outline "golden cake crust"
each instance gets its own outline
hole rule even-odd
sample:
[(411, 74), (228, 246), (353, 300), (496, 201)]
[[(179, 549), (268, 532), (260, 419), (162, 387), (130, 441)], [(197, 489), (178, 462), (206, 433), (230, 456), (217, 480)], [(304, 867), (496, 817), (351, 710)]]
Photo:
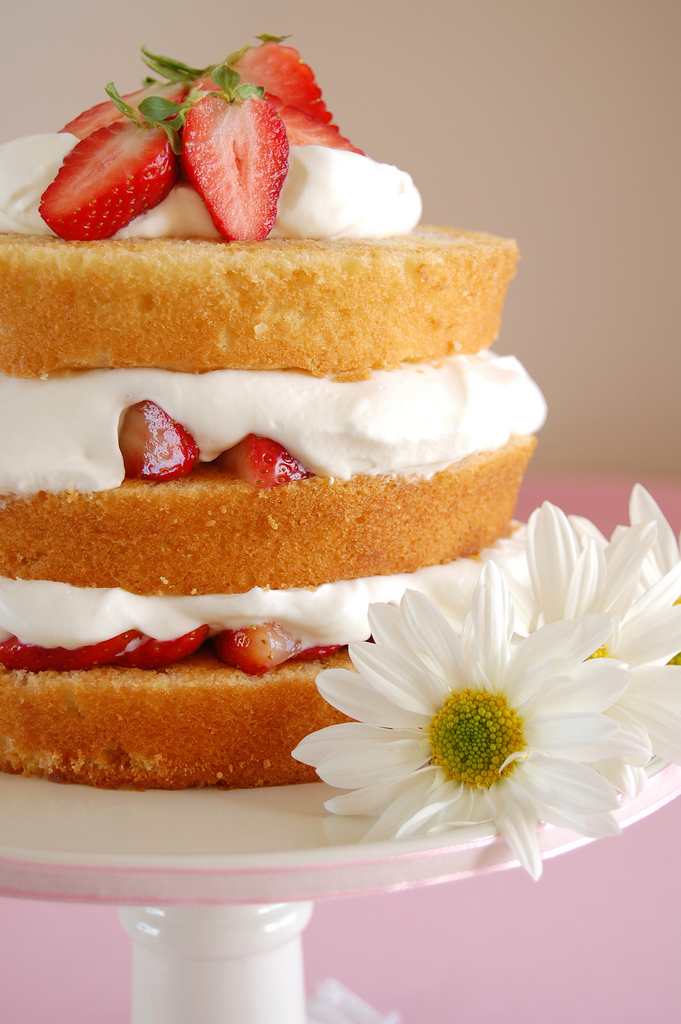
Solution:
[(534, 448), (535, 438), (523, 435), (499, 450), (471, 456), (428, 478), (414, 476), (354, 477), (347, 481), (317, 477), (261, 491), (208, 465), (200, 466), (184, 479), (158, 484), (126, 479), (120, 488), (92, 493), (39, 493), (29, 498), (7, 498), (0, 508), (0, 575), (26, 579), (46, 579), (83, 587), (119, 587), (137, 594), (243, 593), (255, 586), (277, 588), (316, 586), (337, 580), (414, 571), (423, 566), (442, 563), (482, 550), (507, 531), (524, 471)]
[(322, 700), (313, 681), (321, 668), (352, 667), (345, 649), (320, 661), (287, 663), (258, 678), (225, 666), (205, 651), (159, 671), (106, 667), (84, 671), (31, 673), (0, 668), (0, 770), (16, 774), (35, 775), (66, 783), (84, 783), (104, 788), (169, 789), (216, 785), (228, 788), (246, 788), (316, 781), (315, 770), (294, 760), (289, 754), (304, 736), (326, 726), (349, 720)]
[(318, 375), (361, 374), (375, 368), (393, 368), (403, 361), (418, 361), (485, 349), (496, 339), (507, 285), (514, 273), (518, 254), (515, 242), (488, 235), (439, 227), (423, 227), (410, 235), (390, 239), (319, 241), (289, 239), (246, 242), (168, 239), (74, 242), (43, 236), (0, 235), (0, 371), (15, 377), (33, 377), (73, 368), (154, 367), (190, 372), (229, 368), (296, 368)]

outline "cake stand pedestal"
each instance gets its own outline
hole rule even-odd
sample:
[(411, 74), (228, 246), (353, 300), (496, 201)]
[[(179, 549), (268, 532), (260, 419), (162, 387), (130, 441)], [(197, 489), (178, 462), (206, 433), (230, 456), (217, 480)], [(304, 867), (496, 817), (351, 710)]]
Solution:
[(305, 1000), (301, 932), (310, 920), (313, 904), (306, 902), (215, 907), (121, 908), (120, 913), (122, 924), (134, 941), (132, 1024), (224, 1024), (231, 1021), (241, 1024), (305, 1024)]
[[(506, 843), (481, 826), (396, 842), (356, 844), (366, 824), (362, 819), (328, 817), (322, 804), (334, 791), (323, 784), (246, 791), (112, 792), (1, 775), (0, 790), (3, 824), (0, 846), (0, 895), (121, 905), (121, 921), (135, 942), (132, 1024), (305, 1024), (301, 933), (310, 917), (315, 898), (388, 891), (446, 881), (512, 866), (516, 863)], [(654, 765), (648, 786), (636, 800), (624, 802), (617, 813), (623, 827), (649, 814), (681, 793), (681, 768)], [(543, 857), (551, 857), (589, 842), (565, 829), (544, 827), (539, 836)]]

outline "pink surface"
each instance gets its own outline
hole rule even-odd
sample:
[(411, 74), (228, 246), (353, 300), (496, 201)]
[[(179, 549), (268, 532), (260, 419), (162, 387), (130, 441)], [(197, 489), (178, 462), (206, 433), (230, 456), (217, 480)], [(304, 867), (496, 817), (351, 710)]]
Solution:
[[(681, 949), (681, 889), (678, 884), (681, 801), (676, 801), (614, 839), (604, 840), (548, 862), (538, 884), (518, 869), (403, 893), (318, 902), (304, 941), (309, 985), (332, 975), (382, 1011), (400, 1010), (404, 1024), (497, 1024), (575, 1024), (676, 1023), (681, 1017), (676, 976)], [(126, 1024), (130, 995), (130, 947), (113, 908), (53, 904), (0, 899), (0, 1024), (90, 1024)], [(606, 531), (625, 519), (630, 482), (546, 479), (527, 481), (518, 510), (521, 518), (546, 497), (570, 511), (590, 516)], [(645, 481), (677, 531), (681, 523), (681, 486)]]

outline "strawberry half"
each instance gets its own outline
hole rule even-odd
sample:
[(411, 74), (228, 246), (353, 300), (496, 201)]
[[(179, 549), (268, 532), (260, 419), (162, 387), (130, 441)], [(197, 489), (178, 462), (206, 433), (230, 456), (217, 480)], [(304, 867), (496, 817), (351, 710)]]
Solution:
[(169, 193), (177, 177), (177, 162), (164, 129), (137, 125), (126, 119), (98, 129), (81, 141), (67, 154), (56, 178), (47, 188), (41, 199), (40, 214), (47, 225), (61, 238), (72, 240), (89, 240), (109, 238), (139, 215), (161, 202)]
[(126, 477), (160, 481), (175, 479), (186, 475), (191, 471), (199, 457), (199, 449), (193, 437), (154, 402), (146, 400), (128, 408), (121, 419), (119, 430), (119, 444), (124, 462)]
[(183, 134), (182, 164), (187, 177), (201, 195), (218, 230), (227, 240), (263, 240), (272, 228), (276, 217), (277, 203), (288, 169), (289, 144), (283, 123), (268, 100), (253, 96), (243, 101), (230, 102), (221, 95), (205, 96), (188, 111)]
[(301, 645), (288, 631), (278, 624), (272, 622), (259, 625), (254, 625), (236, 630), (226, 630), (214, 637), (213, 642), (215, 653), (220, 660), (251, 675), (261, 675), (297, 655)]
[(23, 643), (15, 637), (0, 643), (0, 663), (9, 669), (39, 672), (49, 670), (60, 671), (71, 671), (88, 669), (109, 663), (133, 641), (141, 634), (133, 630), (96, 644), (70, 649), (61, 647), (47, 648), (36, 645)]
[[(122, 119), (125, 115), (112, 101), (108, 100), (98, 104), (83, 112), (63, 127), (59, 132), (72, 134), (82, 140), (96, 130)], [(139, 104), (146, 98), (150, 96), (159, 96), (177, 103), (184, 99), (187, 93), (187, 84), (179, 82), (173, 82), (161, 85), (157, 84), (122, 96), (122, 100), (139, 113)]]
[(253, 434), (249, 434), (234, 447), (222, 453), (218, 465), (240, 479), (258, 488), (267, 489), (284, 484), (309, 478), (315, 475), (305, 469), (295, 457), (276, 441)]
[(158, 668), (183, 659), (194, 653), (208, 637), (209, 631), (209, 625), (204, 625), (171, 641), (159, 641), (151, 637), (135, 646), (131, 645), (125, 650), (114, 657), (113, 664), (123, 666), (145, 669)]
[(303, 146), (316, 145), (347, 150), (364, 156), (363, 151), (354, 146), (346, 137), (342, 136), (335, 125), (323, 123), (308, 114), (293, 106), (278, 106), (273, 97), (273, 103), (285, 125), (290, 146)]
[(260, 86), (280, 99), (283, 105), (296, 107), (324, 124), (332, 121), (332, 115), (327, 109), (321, 97), (321, 92), (311, 68), (303, 62), (298, 51), (293, 47), (282, 45), (278, 42), (270, 40), (257, 47), (249, 47), (230, 64), (241, 76), (243, 81)]

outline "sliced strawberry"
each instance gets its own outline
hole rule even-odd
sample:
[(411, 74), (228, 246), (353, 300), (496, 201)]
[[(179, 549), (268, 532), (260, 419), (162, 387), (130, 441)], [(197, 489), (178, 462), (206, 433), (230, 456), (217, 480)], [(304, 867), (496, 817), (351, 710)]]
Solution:
[(296, 656), (296, 660), (315, 660), (320, 659), (335, 652), (340, 649), (343, 645), (337, 644), (335, 645), (319, 646), (306, 648), (300, 651)]
[(119, 444), (123, 457), (126, 477), (160, 481), (175, 479), (186, 475), (191, 471), (199, 457), (199, 449), (193, 437), (154, 402), (146, 400), (128, 408), (122, 417), (119, 429)]
[(275, 105), (277, 111), (284, 122), (290, 146), (301, 146), (316, 145), (347, 150), (363, 155), (363, 151), (354, 146), (349, 140), (340, 134), (338, 129), (335, 125), (323, 123), (306, 113), (293, 106), (285, 106), (279, 107)]
[(236, 445), (219, 456), (219, 466), (240, 479), (260, 488), (266, 489), (291, 482), (310, 478), (315, 475), (305, 469), (295, 457), (276, 441), (253, 434), (249, 434)]
[[(110, 99), (92, 107), (82, 113), (59, 130), (63, 133), (70, 133), (82, 140), (96, 130), (121, 119), (125, 116)], [(139, 102), (150, 96), (160, 96), (175, 102), (179, 102), (184, 99), (188, 90), (186, 83), (179, 82), (153, 85), (122, 96), (123, 100), (136, 111), (139, 112)]]
[(98, 129), (81, 141), (67, 154), (56, 178), (48, 187), (41, 199), (40, 214), (49, 227), (62, 239), (88, 240), (109, 238), (138, 216), (159, 203), (168, 195), (177, 177), (177, 162), (166, 134), (162, 129), (139, 126), (126, 119)]
[(61, 647), (47, 648), (36, 645), (23, 643), (15, 637), (0, 643), (0, 663), (13, 670), (23, 669), (32, 672), (51, 670), (58, 671), (71, 671), (88, 669), (109, 663), (133, 641), (141, 635), (136, 631), (132, 630), (96, 644), (70, 649)]
[(242, 77), (242, 81), (264, 87), (267, 93), (271, 93), (278, 97), (283, 104), (295, 107), (324, 123), (330, 122), (333, 118), (321, 98), (321, 90), (317, 84), (312, 69), (302, 61), (299, 53), (295, 48), (270, 40), (257, 47), (248, 47), (231, 65)]
[(231, 103), (221, 96), (206, 96), (192, 107), (187, 114), (183, 135), (182, 163), (187, 177), (201, 195), (217, 228), (227, 240), (263, 240), (272, 228), (276, 215), (278, 198), (287, 173), (289, 144), (283, 123), (269, 102), (257, 97)]
[(252, 675), (261, 675), (298, 654), (300, 645), (290, 633), (277, 623), (266, 623), (261, 625), (254, 625), (236, 630), (225, 630), (213, 639), (214, 650), (218, 658), (227, 664)]
[(115, 656), (112, 664), (145, 669), (158, 668), (183, 659), (194, 653), (208, 637), (209, 631), (209, 625), (204, 625), (173, 640), (167, 641), (159, 641), (152, 638), (130, 643), (128, 648)]

